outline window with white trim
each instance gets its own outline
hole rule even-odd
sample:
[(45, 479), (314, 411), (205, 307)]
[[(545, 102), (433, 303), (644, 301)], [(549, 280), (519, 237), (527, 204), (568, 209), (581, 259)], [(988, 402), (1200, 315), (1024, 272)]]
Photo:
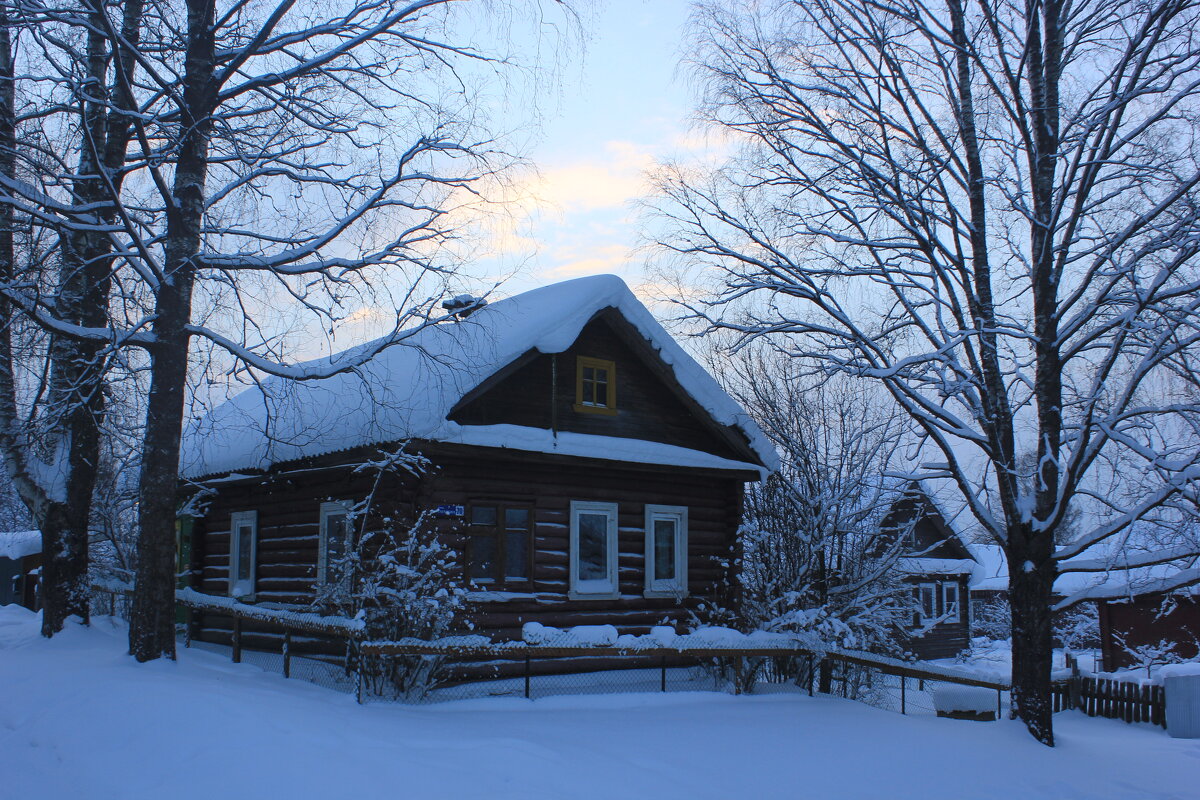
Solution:
[(244, 511), (232, 514), (231, 519), (230, 565), (229, 572), (229, 595), (236, 598), (248, 598), (253, 596), (255, 589), (257, 538), (257, 511)]
[(345, 557), (351, 540), (349, 515), (351, 508), (350, 501), (333, 501), (320, 504), (318, 567), (317, 578), (319, 584), (336, 584), (341, 580)]
[(687, 507), (646, 504), (645, 515), (646, 556), (645, 597), (681, 597), (687, 594)]
[(956, 622), (960, 620), (959, 599), (959, 587), (957, 582), (942, 582), (942, 606), (943, 610), (942, 615), (950, 622)]
[(584, 599), (614, 598), (619, 596), (617, 558), (618, 507), (616, 503), (585, 501), (572, 501), (570, 507), (570, 586), (569, 597)]

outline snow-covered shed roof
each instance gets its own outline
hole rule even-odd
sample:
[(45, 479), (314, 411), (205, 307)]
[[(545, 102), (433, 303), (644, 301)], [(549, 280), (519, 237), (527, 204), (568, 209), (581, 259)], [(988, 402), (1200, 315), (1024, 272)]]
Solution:
[(39, 530), (0, 532), (0, 558), (16, 560), (41, 552), (41, 535)]
[[(531, 350), (546, 354), (564, 352), (574, 343), (584, 326), (600, 311), (614, 308), (651, 346), (671, 369), (679, 386), (719, 424), (739, 428), (762, 465), (773, 470), (778, 462), (773, 448), (745, 412), (692, 357), (681, 348), (617, 276), (601, 275), (561, 282), (488, 304), (463, 319), (419, 330), (401, 344), (388, 347), (359, 369), (316, 380), (298, 381), (269, 378), (216, 407), (211, 413), (189, 426), (183, 442), (182, 473), (191, 478), (264, 468), (276, 463), (409, 438), (545, 452), (596, 456), (596, 440), (603, 439), (604, 458), (645, 463), (745, 470), (760, 466), (677, 446), (639, 440), (565, 433), (512, 425), (462, 425), (446, 419), (459, 400), (491, 376)], [(372, 347), (371, 343), (308, 364), (315, 369)]]
[(977, 564), (969, 559), (932, 558), (928, 557), (901, 557), (897, 563), (897, 569), (902, 574), (915, 576), (928, 575), (968, 575), (972, 574)]
[[(1154, 586), (1164, 578), (1178, 572), (1177, 568), (1165, 565), (1127, 569), (1121, 568), (1119, 559), (1114, 559), (1112, 569), (1106, 572), (1064, 572), (1057, 577), (1054, 584), (1054, 593), (1064, 597), (1069, 597), (1092, 590), (1115, 588), (1131, 594), (1154, 590)], [(970, 581), (970, 591), (1008, 591), (1008, 565), (1003, 549), (1000, 545), (969, 543), (968, 548), (975, 562)]]

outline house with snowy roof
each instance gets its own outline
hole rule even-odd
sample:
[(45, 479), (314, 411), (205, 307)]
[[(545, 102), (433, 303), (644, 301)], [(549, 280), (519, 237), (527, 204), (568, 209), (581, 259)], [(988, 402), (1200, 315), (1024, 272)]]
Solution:
[[(197, 511), (184, 527), (188, 583), (202, 593), (288, 608), (306, 607), (332, 575), (335, 558), (347, 548), (348, 513), (372, 491), (372, 476), (359, 468), (404, 444), (430, 463), (420, 474), (400, 478), (386, 491), (393, 502), (436, 512), (437, 536), (456, 550), (475, 632), (510, 639), (529, 621), (558, 626), (612, 623), (622, 632), (641, 633), (655, 625), (680, 621), (701, 601), (714, 598), (729, 568), (741, 515), (743, 487), (776, 466), (774, 450), (747, 415), (659, 324), (618, 277), (596, 276), (559, 283), (491, 303), (466, 303), (455, 321), (425, 328), (354, 370), (302, 383), (270, 378), (219, 405), (185, 434), (182, 491)], [(207, 614), (194, 631), (201, 640), (228, 641), (228, 622)]]
[(38, 530), (0, 532), (0, 605), (19, 604), (34, 611), (38, 609), (38, 582), (42, 560), (41, 555), (41, 534)]
[(881, 524), (882, 540), (900, 553), (895, 567), (912, 588), (913, 612), (910, 624), (903, 633), (902, 647), (922, 659), (952, 658), (970, 645), (969, 580), (976, 565), (965, 543), (950, 525), (931, 495), (917, 482), (912, 482), (893, 504)]
[[(1135, 664), (1137, 648), (1159, 646), (1163, 643), (1173, 646), (1173, 655), (1183, 659), (1193, 659), (1200, 655), (1200, 587), (1194, 585), (1164, 590), (1164, 584), (1175, 584), (1190, 574), (1194, 578), (1200, 567), (1200, 562), (1155, 565), (1147, 567), (1124, 568), (1122, 556), (1116, 554), (1102, 560), (1112, 565), (1103, 571), (1066, 571), (1056, 577), (1052, 596), (1055, 602), (1078, 600), (1096, 605), (1098, 620), (1097, 635), (1103, 670), (1109, 673)], [(997, 545), (969, 544), (977, 565), (971, 577), (972, 603), (1007, 597), (1008, 569), (1003, 549)]]

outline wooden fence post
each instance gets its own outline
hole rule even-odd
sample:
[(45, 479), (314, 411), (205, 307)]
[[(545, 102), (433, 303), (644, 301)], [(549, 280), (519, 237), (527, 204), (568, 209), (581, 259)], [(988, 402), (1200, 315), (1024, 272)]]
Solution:
[(666, 681), (667, 659), (664, 654), (661, 658), (661, 667), (660, 690), (662, 693), (666, 693)]
[(284, 635), (282, 648), (283, 664), (283, 676), (290, 679), (290, 654), (291, 634), (290, 630), (285, 630)]
[(819, 691), (823, 694), (832, 694), (832, 665), (828, 658), (822, 658), (819, 667)]
[(240, 617), (234, 617), (232, 645), (232, 659), (233, 663), (241, 663), (241, 651), (242, 647), (241, 643), (242, 623)]
[(531, 689), (531, 667), (530, 656), (526, 652), (524, 666), (524, 696), (526, 699), (530, 699)]
[(900, 675), (901, 681), (900, 680), (901, 695), (901, 713), (906, 715), (906, 677)]

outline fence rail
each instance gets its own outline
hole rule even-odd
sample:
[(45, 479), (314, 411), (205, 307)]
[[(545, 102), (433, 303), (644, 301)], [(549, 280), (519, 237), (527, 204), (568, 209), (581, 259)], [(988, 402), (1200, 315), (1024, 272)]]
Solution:
[[(346, 680), (357, 682), (356, 692), (362, 700), (363, 683), (353, 672), (351, 661), (360, 657), (397, 658), (408, 656), (440, 656), (465, 659), (495, 659), (517, 666), (515, 693), (531, 696), (532, 665), (558, 660), (626, 660), (624, 667), (632, 671), (652, 665), (653, 683), (667, 692), (668, 671), (684, 660), (699, 661), (721, 659), (745, 669), (746, 663), (770, 664), (793, 658), (798, 666), (789, 673), (769, 668), (764, 672), (772, 683), (790, 682), (809, 693), (839, 694), (903, 713), (933, 710), (920, 698), (933, 686), (943, 682), (996, 690), (998, 715), (1001, 710), (1003, 694), (1011, 688), (1009, 682), (857, 651), (812, 648), (799, 641), (759, 646), (693, 643), (682, 646), (643, 644), (639, 646), (536, 644), (521, 641), (491, 642), (479, 636), (449, 637), (443, 640), (363, 641), (365, 634), (360, 620), (251, 605), (182, 588), (175, 593), (178, 605), (186, 611), (185, 644), (189, 646), (194, 613), (209, 613), (231, 618), (232, 628), (229, 645), (234, 663), (243, 658), (243, 625), (272, 628), (283, 633), (277, 650), (252, 649), (257, 658), (274, 653), (276, 667), (288, 678), (293, 671), (293, 636), (327, 637), (344, 642), (347, 650), (334, 669), (346, 677), (323, 675), (323, 664), (305, 658), (307, 671), (318, 677), (318, 681), (344, 690), (351, 687)], [(1166, 726), (1164, 687), (1078, 674), (1051, 684), (1052, 711), (1078, 709), (1089, 716)], [(93, 586), (94, 591), (110, 594), (110, 603), (131, 591), (129, 586), (106, 583)]]

